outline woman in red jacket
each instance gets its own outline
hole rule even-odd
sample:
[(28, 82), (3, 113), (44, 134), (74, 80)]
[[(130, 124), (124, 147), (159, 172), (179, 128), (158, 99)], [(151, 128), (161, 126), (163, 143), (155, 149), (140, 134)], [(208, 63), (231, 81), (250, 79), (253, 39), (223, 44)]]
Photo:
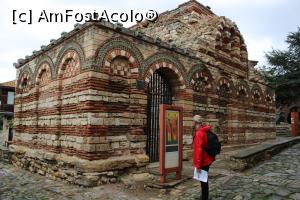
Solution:
[[(194, 166), (197, 170), (199, 172), (202, 170), (209, 171), (209, 168), (212, 163), (215, 159), (215, 158), (208, 155), (204, 150), (204, 149), (207, 145), (207, 136), (206, 132), (211, 129), (211, 127), (203, 124), (203, 120), (200, 115), (195, 115), (193, 118), (195, 129), (195, 133), (193, 139), (193, 150), (194, 148), (193, 162)], [(202, 200), (208, 200), (209, 189), (208, 182), (209, 181), (205, 182), (201, 182), (202, 198)]]

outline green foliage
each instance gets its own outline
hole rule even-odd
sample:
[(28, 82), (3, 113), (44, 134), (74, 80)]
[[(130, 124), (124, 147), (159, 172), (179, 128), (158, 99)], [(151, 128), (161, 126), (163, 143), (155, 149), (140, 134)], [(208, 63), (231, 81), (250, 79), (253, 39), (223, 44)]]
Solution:
[(261, 71), (270, 86), (274, 88), (276, 92), (276, 99), (277, 105), (288, 104), (294, 101), (300, 101), (300, 28), (298, 28), (298, 31), (290, 33), (287, 37), (286, 42), (288, 45), (288, 50), (274, 50), (274, 49), (266, 54), (266, 57), (270, 66), (268, 67), (265, 66), (261, 68)]

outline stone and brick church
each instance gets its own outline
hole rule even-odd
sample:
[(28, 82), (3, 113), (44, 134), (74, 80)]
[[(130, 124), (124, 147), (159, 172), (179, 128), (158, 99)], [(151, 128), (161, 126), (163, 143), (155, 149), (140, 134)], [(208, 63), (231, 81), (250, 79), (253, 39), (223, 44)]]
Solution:
[(227, 18), (215, 15), (210, 9), (194, 0), (179, 5), (176, 9), (162, 13), (156, 22), (143, 22), (126, 29), (120, 23), (114, 24), (105, 21), (97, 22), (93, 21), (82, 24), (76, 24), (73, 30), (67, 33), (63, 32), (59, 39), (53, 40), (48, 44), (24, 59), (19, 59), (15, 66), (17, 70), (17, 80), (15, 106), (15, 131), (13, 148), (15, 152), (13, 159), (14, 165), (26, 168), (37, 173), (83, 185), (95, 185), (107, 182), (114, 182), (117, 175), (130, 169), (138, 169), (158, 160), (159, 128), (159, 103), (181, 105), (184, 112), (183, 132), (184, 158), (188, 159), (192, 152), (192, 117), (195, 113), (203, 116), (206, 122), (214, 127), (214, 131), (220, 136), (225, 144), (251, 143), (275, 137), (275, 118), (274, 93), (265, 83), (253, 67), (258, 63), (248, 59), (247, 48), (244, 40), (236, 24)]

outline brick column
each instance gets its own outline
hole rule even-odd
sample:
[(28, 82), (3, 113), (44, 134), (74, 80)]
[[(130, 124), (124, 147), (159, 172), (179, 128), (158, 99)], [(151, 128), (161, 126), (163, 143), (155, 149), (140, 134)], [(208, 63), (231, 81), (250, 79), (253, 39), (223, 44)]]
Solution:
[(147, 116), (147, 95), (145, 90), (144, 87), (138, 86), (137, 80), (131, 78), (131, 82), (129, 90), (129, 94), (130, 104), (128, 110), (131, 114), (130, 134), (127, 137), (130, 143), (130, 149), (132, 153), (141, 154), (145, 154), (144, 150), (146, 147), (146, 142), (147, 138), (145, 133), (144, 132), (144, 128), (146, 124)]

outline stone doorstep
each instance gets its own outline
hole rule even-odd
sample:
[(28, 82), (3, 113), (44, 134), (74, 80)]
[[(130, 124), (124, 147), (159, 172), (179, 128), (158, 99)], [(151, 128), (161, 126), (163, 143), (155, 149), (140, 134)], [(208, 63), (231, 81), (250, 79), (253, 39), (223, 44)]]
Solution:
[(229, 157), (229, 162), (231, 162), (231, 166), (230, 164), (232, 170), (241, 171), (253, 167), (261, 161), (263, 161), (267, 159), (270, 159), (272, 156), (277, 154), (285, 148), (298, 143), (300, 142), (300, 136), (292, 138), (275, 140), (275, 141), (266, 142), (253, 147), (248, 148), (241, 150), (234, 154)]

